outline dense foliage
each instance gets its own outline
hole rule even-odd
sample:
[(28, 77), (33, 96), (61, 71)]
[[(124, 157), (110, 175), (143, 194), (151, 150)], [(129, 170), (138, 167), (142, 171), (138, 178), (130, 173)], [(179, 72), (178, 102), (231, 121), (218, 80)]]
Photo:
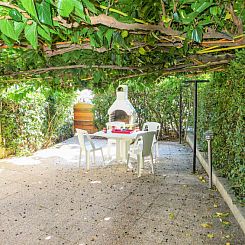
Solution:
[(19, 48), (24, 56), (24, 66), (9, 66), (7, 70), (0, 67), (0, 74), (5, 75), (7, 79), (14, 76), (24, 74), (20, 71), (33, 75), (55, 71), (57, 73), (70, 73), (71, 69), (76, 69), (77, 77), (97, 82), (103, 78), (116, 79), (131, 75), (141, 76), (143, 71), (147, 73), (151, 72), (158, 76), (179, 72), (199, 72), (206, 69), (219, 70), (233, 58), (234, 49), (245, 47), (245, 40), (243, 31), (244, 13), (244, 0), (178, 0), (138, 1), (122, 0), (118, 1), (82, 0), (14, 0), (12, 1), (0, 1), (0, 48)]
[(245, 160), (244, 156), (245, 128), (245, 109), (244, 105), (245, 85), (245, 49), (237, 54), (237, 58), (231, 64), (228, 70), (224, 73), (216, 73), (210, 83), (203, 86), (199, 92), (199, 135), (201, 138), (202, 146), (206, 149), (206, 143), (204, 137), (204, 132), (210, 129), (214, 131), (213, 150), (214, 166), (222, 176), (226, 177), (230, 180), (234, 191), (241, 200), (245, 201)]
[[(156, 32), (156, 36), (164, 30), (166, 35), (170, 35), (172, 29), (176, 31), (171, 34), (177, 36), (179, 31), (187, 33), (187, 37), (197, 42), (201, 42), (203, 34), (208, 31), (204, 28), (211, 27), (218, 31), (223, 31), (224, 26), (232, 32), (236, 32), (232, 24), (233, 19), (232, 12), (228, 7), (230, 3), (239, 17), (243, 17), (243, 1), (237, 0), (216, 1), (212, 0), (199, 1), (189, 0), (172, 1), (166, 0), (160, 1), (144, 1), (138, 0), (133, 2), (128, 0), (114, 1), (109, 2), (105, 1), (73, 0), (54, 0), (56, 1), (44, 0), (37, 1), (31, 0), (16, 0), (12, 1), (0, 1), (0, 14), (6, 18), (1, 19), (1, 39), (8, 44), (14, 43), (17, 40), (22, 42), (27, 40), (36, 50), (41, 41), (50, 44), (59, 41), (71, 41), (78, 44), (84, 38), (89, 37), (91, 45), (95, 47), (110, 46), (112, 40), (117, 44), (117, 36), (113, 29), (128, 29), (127, 26), (104, 22), (102, 17), (99, 21), (93, 17), (105, 14), (117, 19), (118, 23), (128, 23), (155, 24), (162, 23), (163, 29), (154, 28), (149, 30)], [(150, 42), (154, 42), (158, 38), (151, 35), (147, 36)], [(127, 31), (122, 33), (122, 38), (128, 37), (129, 33)], [(92, 28), (88, 26), (98, 24), (98, 29)], [(144, 29), (139, 27), (133, 29)]]
[(67, 138), (72, 135), (73, 115), (73, 103), (75, 95), (73, 91), (63, 91), (55, 90), (47, 86), (36, 87), (32, 85), (22, 84), (24, 85), (15, 85), (2, 92), (0, 97), (1, 105), (1, 115), (0, 119), (1, 133), (1, 141), (2, 147), (9, 149), (17, 155), (26, 154), (51, 145), (59, 140)]

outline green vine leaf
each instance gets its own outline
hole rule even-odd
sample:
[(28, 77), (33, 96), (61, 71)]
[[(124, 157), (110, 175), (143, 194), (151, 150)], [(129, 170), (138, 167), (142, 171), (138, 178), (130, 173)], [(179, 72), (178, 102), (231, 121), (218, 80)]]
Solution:
[(59, 15), (64, 17), (68, 17), (73, 10), (74, 8), (74, 1), (72, 0), (58, 0), (57, 7), (58, 7), (58, 11)]
[(225, 20), (229, 20), (233, 18), (232, 17), (230, 13), (228, 11), (225, 16)]
[(185, 11), (184, 10), (180, 10), (179, 13), (180, 18), (181, 16), (181, 22), (186, 25), (190, 24), (194, 19), (193, 16), (187, 15)]
[(162, 16), (162, 21), (166, 24), (167, 24), (172, 21), (171, 17), (170, 19), (169, 16)]
[(214, 22), (209, 18), (207, 16), (207, 18), (203, 20), (198, 22), (198, 25), (201, 26), (205, 26), (210, 24)]
[(121, 34), (122, 38), (124, 38), (128, 37), (128, 31), (124, 30), (124, 32), (123, 30)]
[(0, 31), (5, 35), (10, 38), (17, 41), (18, 37), (15, 32), (14, 27), (13, 21), (11, 20), (3, 19), (1, 20), (0, 21)]
[(216, 16), (218, 13), (218, 7), (216, 6), (214, 6), (210, 8), (210, 14), (214, 16)]
[(97, 13), (97, 9), (95, 7), (91, 2), (87, 0), (83, 0), (84, 3), (88, 9), (92, 12), (96, 14)]
[(52, 40), (51, 36), (50, 35), (49, 28), (45, 26), (40, 27), (39, 25), (37, 28), (38, 34), (40, 34), (46, 41), (51, 42)]
[(108, 29), (105, 34), (106, 40), (107, 38), (108, 46), (109, 48), (111, 45), (112, 36), (114, 32), (114, 30), (112, 29)]
[(104, 45), (103, 44), (104, 36), (104, 31), (101, 27), (97, 32), (98, 33), (96, 33), (100, 41), (100, 46)]
[(42, 1), (42, 3), (37, 5), (37, 9), (40, 22), (44, 24), (46, 24), (52, 26), (53, 26), (53, 23), (51, 13), (50, 3), (49, 3), (46, 1)]
[(192, 33), (192, 40), (193, 40), (198, 43), (201, 43), (202, 39), (202, 36), (203, 32), (201, 28), (199, 27), (195, 27), (197, 28), (193, 30)]
[(75, 14), (81, 18), (81, 19), (86, 20), (84, 12), (84, 7), (82, 3), (83, 2), (76, 1), (78, 0), (73, 0), (74, 5), (75, 9)]
[(18, 38), (19, 36), (23, 30), (26, 24), (27, 23), (19, 22), (14, 22), (14, 29), (17, 36)]
[(21, 0), (21, 2), (26, 11), (32, 16), (36, 18), (36, 20), (38, 20), (38, 16), (36, 10), (35, 5), (33, 0)]
[(192, 6), (193, 11), (194, 11), (200, 14), (201, 13), (212, 5), (214, 4), (212, 3), (206, 2), (202, 2), (203, 1), (199, 2), (195, 2)]
[(13, 46), (13, 42), (12, 39), (8, 38), (7, 36), (2, 33), (0, 36), (0, 37), (4, 42), (7, 46), (12, 47)]
[(97, 34), (95, 33), (93, 33), (89, 35), (91, 47), (92, 46), (97, 48), (101, 46), (100, 40)]
[(12, 9), (9, 11), (9, 15), (14, 21), (18, 22), (22, 21), (22, 16), (18, 10), (16, 9)]
[(139, 53), (142, 55), (146, 55), (146, 50), (142, 47), (139, 48)]
[(26, 25), (25, 28), (25, 36), (26, 38), (30, 43), (34, 49), (37, 49), (38, 42), (37, 37), (37, 24), (35, 22), (31, 25)]

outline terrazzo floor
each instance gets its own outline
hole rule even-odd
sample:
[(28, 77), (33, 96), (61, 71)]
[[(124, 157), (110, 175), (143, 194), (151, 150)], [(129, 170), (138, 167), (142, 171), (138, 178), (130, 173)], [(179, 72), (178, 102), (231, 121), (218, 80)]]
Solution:
[[(159, 142), (160, 155), (155, 164), (155, 175), (149, 173), (150, 168), (147, 162), (141, 178), (137, 178), (136, 172), (127, 172), (126, 165), (115, 163), (103, 166), (99, 151), (96, 157), (96, 163), (88, 173), (83, 168), (78, 168), (79, 145), (76, 136), (55, 146), (38, 152), (29, 157), (13, 158), (0, 160), (0, 245), (55, 244), (53, 245), (69, 244), (129, 245), (180, 244), (208, 244), (245, 245), (245, 239), (244, 234), (225, 203), (217, 191), (208, 189), (207, 177), (199, 165), (198, 172), (195, 176), (191, 173), (192, 165), (192, 150), (186, 145), (181, 145), (176, 142)], [(106, 141), (95, 139), (96, 143), (106, 146)], [(85, 164), (84, 157), (81, 162)]]

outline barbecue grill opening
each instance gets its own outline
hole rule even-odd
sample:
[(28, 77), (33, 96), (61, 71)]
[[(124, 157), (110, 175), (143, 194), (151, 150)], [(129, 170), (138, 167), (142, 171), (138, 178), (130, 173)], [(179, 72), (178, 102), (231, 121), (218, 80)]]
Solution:
[(117, 89), (118, 92), (124, 92), (124, 90), (122, 86), (119, 86)]
[(127, 115), (127, 113), (125, 111), (121, 110), (117, 110), (113, 112), (112, 112), (111, 116), (111, 120), (114, 121), (118, 121), (125, 122), (127, 125), (129, 122), (129, 115)]

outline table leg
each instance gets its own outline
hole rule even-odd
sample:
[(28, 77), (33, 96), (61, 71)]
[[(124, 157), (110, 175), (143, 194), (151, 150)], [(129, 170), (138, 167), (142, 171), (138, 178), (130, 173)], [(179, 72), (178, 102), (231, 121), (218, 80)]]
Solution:
[(121, 159), (121, 140), (120, 139), (116, 139), (116, 161), (120, 161)]
[(121, 139), (117, 139), (116, 142), (116, 159), (117, 161), (121, 161), (125, 163), (127, 162), (127, 157), (129, 149), (130, 141), (128, 140)]
[(130, 141), (128, 140), (122, 140), (122, 161), (125, 162), (127, 161), (127, 157), (129, 149)]

